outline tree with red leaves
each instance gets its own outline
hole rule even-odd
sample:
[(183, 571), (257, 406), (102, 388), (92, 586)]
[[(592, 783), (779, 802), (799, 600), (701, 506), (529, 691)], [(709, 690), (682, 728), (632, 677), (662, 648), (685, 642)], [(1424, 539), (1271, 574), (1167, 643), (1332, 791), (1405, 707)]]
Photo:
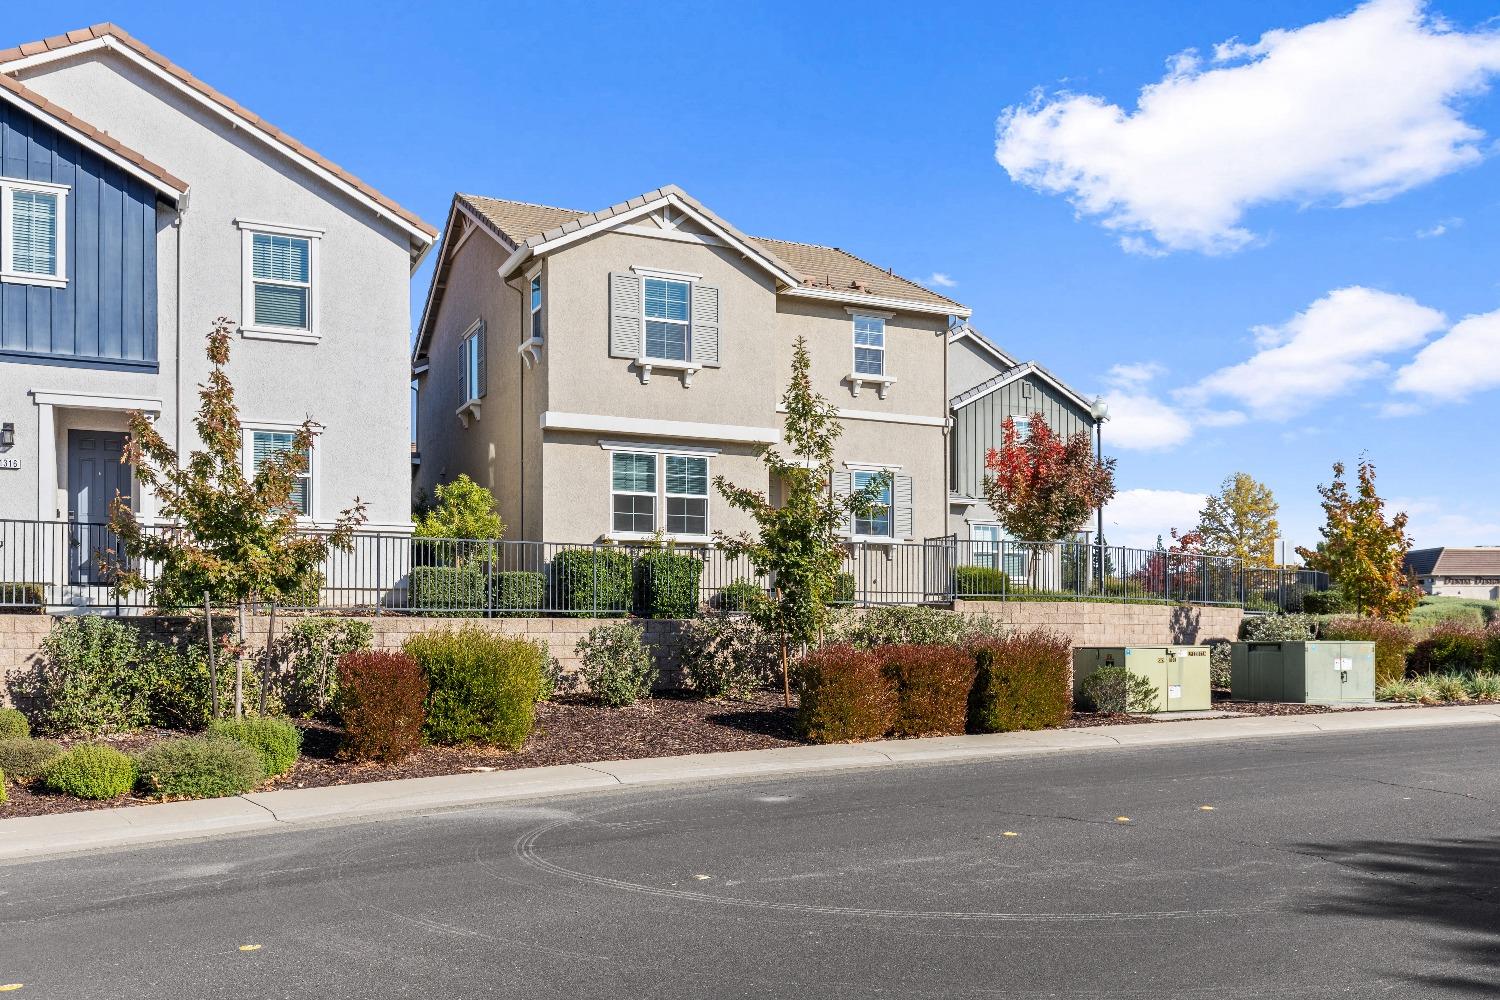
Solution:
[(1083, 430), (1066, 439), (1056, 434), (1039, 411), (1029, 418), (1029, 434), (1023, 442), (1013, 417), (1007, 417), (1002, 425), (1002, 447), (989, 450), (986, 456), (985, 496), (1002, 528), (1013, 538), (1038, 545), (1064, 540), (1084, 527), (1092, 513), (1115, 495), (1113, 458), (1100, 460), (1093, 455), (1089, 433)]

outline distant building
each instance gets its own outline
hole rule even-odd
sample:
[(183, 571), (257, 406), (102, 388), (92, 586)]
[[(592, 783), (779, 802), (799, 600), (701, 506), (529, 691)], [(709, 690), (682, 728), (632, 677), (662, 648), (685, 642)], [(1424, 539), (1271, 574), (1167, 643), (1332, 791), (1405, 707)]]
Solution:
[(1413, 550), (1406, 555), (1405, 566), (1416, 578), (1425, 594), (1491, 600), (1500, 598), (1500, 546), (1482, 547), (1443, 547)]

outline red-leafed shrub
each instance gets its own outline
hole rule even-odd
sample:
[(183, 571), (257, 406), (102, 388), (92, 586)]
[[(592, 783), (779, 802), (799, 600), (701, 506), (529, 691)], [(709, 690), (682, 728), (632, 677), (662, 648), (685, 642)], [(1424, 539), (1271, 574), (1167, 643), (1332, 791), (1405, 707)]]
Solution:
[(1421, 641), (1417, 642), (1410, 655), (1409, 666), (1412, 673), (1419, 675), (1433, 673), (1476, 671), (1485, 668), (1488, 637), (1486, 628), (1460, 620), (1444, 620), (1435, 625)]
[(880, 657), (885, 675), (896, 687), (899, 712), (891, 731), (894, 736), (913, 737), (962, 734), (964, 732), (968, 697), (975, 676), (975, 658), (973, 652), (957, 646), (903, 644), (878, 647), (873, 652)]
[(1407, 670), (1407, 656), (1413, 645), (1413, 632), (1409, 625), (1371, 617), (1339, 616), (1319, 627), (1319, 635), (1321, 639), (1337, 641), (1369, 641), (1375, 644), (1376, 687), (1403, 680)]
[(803, 738), (815, 743), (838, 743), (881, 738), (894, 725), (898, 714), (898, 699), (895, 686), (885, 674), (880, 655), (845, 645), (830, 645), (803, 657), (797, 669), (797, 681), (800, 698), (797, 723)]
[(1066, 638), (1043, 629), (1010, 633), (1002, 639), (988, 641), (975, 647), (977, 675), (968, 700), (968, 732), (985, 733), (1044, 728), (1064, 724), (1071, 712), (1071, 646)]
[(338, 661), (339, 684), (335, 707), (346, 729), (343, 748), (351, 757), (386, 762), (400, 759), (420, 747), (425, 716), (424, 707), (429, 691), (427, 678), (415, 659), (403, 653), (362, 651), (344, 654)]

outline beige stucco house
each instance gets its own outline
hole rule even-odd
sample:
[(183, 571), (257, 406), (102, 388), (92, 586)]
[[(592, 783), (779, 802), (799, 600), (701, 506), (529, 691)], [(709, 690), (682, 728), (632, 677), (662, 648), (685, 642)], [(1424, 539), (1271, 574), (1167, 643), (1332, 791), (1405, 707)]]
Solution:
[(887, 469), (894, 477), (885, 509), (848, 527), (852, 538), (885, 543), (943, 535), (946, 527), (949, 477), (947, 361), (949, 319), (970, 314), (958, 303), (839, 249), (748, 236), (680, 189), (669, 185), (594, 213), (460, 194), (454, 198), (413, 353), (417, 417), (414, 487), (423, 494), (463, 473), (495, 491), (510, 539), (572, 543), (642, 540), (659, 531), (683, 544), (710, 544), (715, 530), (736, 531), (749, 526), (713, 489), (714, 476), (770, 491), (759, 451), (781, 439), (779, 406), (797, 337), (807, 338), (817, 390), (837, 403), (843, 427), (831, 489), (848, 490)]

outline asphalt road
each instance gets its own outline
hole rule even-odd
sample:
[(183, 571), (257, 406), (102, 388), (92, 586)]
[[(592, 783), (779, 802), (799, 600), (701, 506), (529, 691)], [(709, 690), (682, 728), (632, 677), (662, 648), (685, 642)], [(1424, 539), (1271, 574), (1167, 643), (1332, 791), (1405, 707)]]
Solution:
[(893, 997), (1280, 998), (1500, 996), (1500, 729), (1468, 727), (1146, 750), (1089, 752), (992, 762), (630, 790), (407, 819), (202, 842), (0, 867), (0, 984), (22, 983), (17, 998), (250, 998)]

